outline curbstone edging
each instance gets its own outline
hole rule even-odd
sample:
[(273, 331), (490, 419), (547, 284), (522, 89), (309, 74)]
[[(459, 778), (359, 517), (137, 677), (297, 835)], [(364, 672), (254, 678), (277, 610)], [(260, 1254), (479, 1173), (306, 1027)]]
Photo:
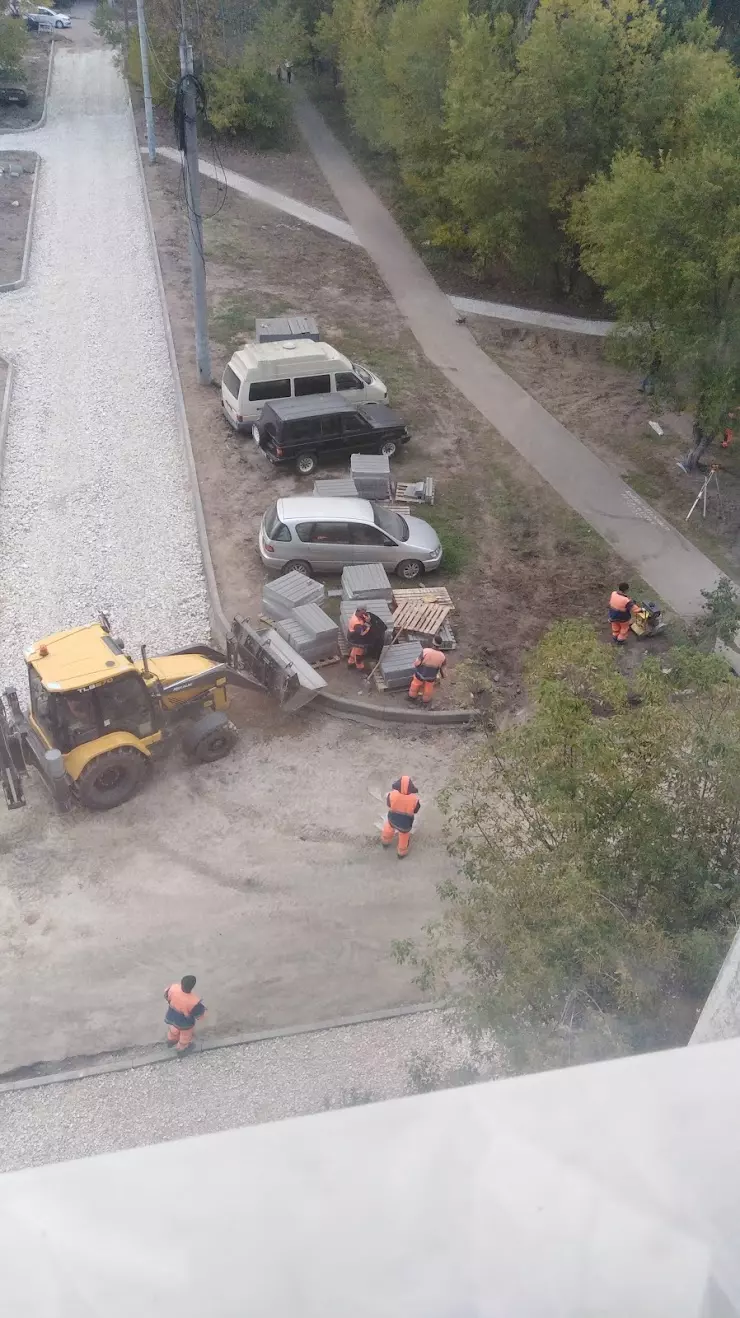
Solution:
[(9, 416), (15, 368), (14, 363), (3, 358), (7, 368), (6, 380), (2, 403), (0, 410), (0, 483), (2, 479), (7, 431), (9, 422)]
[(21, 287), (27, 282), (36, 205), (42, 160), (36, 153), (36, 164), (34, 172), (34, 179), (27, 223), (20, 277), (13, 281), (0, 285), (0, 294), (12, 291)]
[(46, 124), (48, 103), (56, 45), (55, 39), (52, 37), (50, 48), (49, 63), (45, 88), (43, 110), (40, 118), (35, 123), (22, 128), (12, 130), (13, 134), (33, 132), (43, 127)]
[[(434, 1013), (444, 1009), (448, 1004), (443, 1002), (410, 1005), (299, 1026), (291, 1026), (203, 1041), (196, 1049), (194, 1054), (294, 1037), (346, 1028), (374, 1022), (397, 1019), (417, 1014)], [(0, 1095), (17, 1091), (126, 1071), (165, 1062), (178, 1060), (171, 1050), (162, 1050), (143, 1056), (66, 1071), (0, 1083)]]
[(470, 726), (480, 721), (481, 715), (479, 710), (433, 710), (421, 711), (403, 707), (375, 706), (325, 691), (319, 691), (314, 699), (313, 704), (320, 702), (327, 712), (335, 717), (365, 722), (370, 725), (395, 723), (406, 726), (442, 728), (441, 727)]

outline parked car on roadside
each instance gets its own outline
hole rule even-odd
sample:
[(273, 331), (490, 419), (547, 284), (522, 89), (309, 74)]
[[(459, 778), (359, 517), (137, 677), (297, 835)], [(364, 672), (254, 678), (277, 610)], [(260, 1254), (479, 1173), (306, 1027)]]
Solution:
[(250, 431), (253, 422), (258, 419), (266, 402), (271, 401), (336, 393), (346, 396), (352, 401), (387, 402), (387, 390), (382, 380), (361, 364), (352, 362), (330, 344), (305, 339), (263, 343), (246, 343), (234, 353), (223, 374), (221, 391), (223, 413), (227, 421), (238, 431)]
[(341, 571), (344, 567), (357, 564), (380, 563), (406, 581), (411, 581), (440, 567), (443, 550), (436, 531), (422, 519), (405, 515), (358, 498), (292, 496), (277, 500), (263, 516), (259, 534), (259, 551), (263, 563), (269, 570), (281, 572), (298, 570), (308, 574)]
[(315, 471), (319, 462), (342, 453), (372, 451), (393, 457), (401, 444), (409, 442), (410, 436), (401, 416), (383, 403), (358, 403), (349, 401), (336, 394), (286, 399), (265, 404), (260, 417), (252, 426), (252, 435), (259, 448), (273, 464), (294, 463), (299, 473), (309, 475)]
[(71, 27), (72, 23), (71, 17), (65, 13), (61, 13), (54, 9), (41, 6), (37, 6), (37, 15), (50, 20), (55, 28), (59, 29)]
[(23, 80), (4, 73), (0, 69), (0, 104), (17, 104), (24, 107), (28, 104), (29, 96), (26, 84)]

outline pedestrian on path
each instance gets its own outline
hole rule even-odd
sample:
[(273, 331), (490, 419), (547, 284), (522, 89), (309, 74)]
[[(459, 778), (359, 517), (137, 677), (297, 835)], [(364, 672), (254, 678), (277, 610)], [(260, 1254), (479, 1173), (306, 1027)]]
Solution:
[(206, 1008), (198, 996), (193, 992), (196, 982), (195, 975), (185, 975), (179, 983), (175, 983), (165, 990), (164, 996), (168, 1003), (165, 1022), (168, 1026), (167, 1043), (168, 1047), (176, 1047), (177, 1054), (181, 1055), (192, 1050), (194, 1046), (194, 1033), (196, 1021), (203, 1018), (206, 1013)]
[(609, 604), (609, 620), (611, 628), (613, 643), (620, 645), (627, 644), (633, 612), (637, 610), (638, 606), (629, 596), (629, 586), (628, 582), (622, 582), (611, 594)]
[(403, 859), (408, 854), (415, 815), (419, 812), (421, 805), (415, 784), (408, 775), (402, 775), (399, 779), (393, 782), (391, 790), (387, 795), (388, 815), (381, 832), (381, 842), (384, 847), (389, 847), (397, 836), (397, 859)]

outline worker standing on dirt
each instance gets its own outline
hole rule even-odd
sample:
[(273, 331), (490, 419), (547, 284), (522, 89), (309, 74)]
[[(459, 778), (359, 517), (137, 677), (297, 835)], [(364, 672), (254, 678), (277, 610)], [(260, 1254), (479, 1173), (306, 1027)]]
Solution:
[(399, 779), (393, 782), (392, 787), (386, 798), (388, 813), (381, 832), (381, 842), (384, 847), (391, 845), (393, 838), (397, 835), (397, 855), (400, 860), (408, 854), (414, 818), (420, 809), (421, 805), (415, 784), (408, 775), (402, 775)]
[(369, 613), (365, 608), (357, 607), (348, 624), (348, 639), (351, 647), (347, 662), (349, 668), (354, 667), (360, 671), (364, 671), (364, 662), (366, 651), (366, 639), (369, 635), (371, 628), (371, 618)]
[(609, 621), (611, 626), (612, 638), (615, 644), (622, 645), (626, 644), (629, 633), (632, 615), (638, 606), (629, 596), (629, 584), (623, 581), (611, 594), (609, 604)]
[(421, 696), (422, 704), (428, 707), (431, 703), (436, 683), (445, 676), (446, 656), (439, 647), (441, 643), (441, 637), (437, 634), (434, 638), (434, 647), (424, 647), (416, 661), (407, 696), (408, 700), (415, 701)]
[(193, 992), (196, 982), (195, 975), (185, 975), (179, 983), (175, 983), (165, 990), (164, 996), (168, 1003), (165, 1022), (168, 1026), (167, 1043), (169, 1047), (176, 1047), (177, 1053), (181, 1055), (194, 1049), (194, 1033), (196, 1021), (206, 1015), (206, 1008), (198, 996)]

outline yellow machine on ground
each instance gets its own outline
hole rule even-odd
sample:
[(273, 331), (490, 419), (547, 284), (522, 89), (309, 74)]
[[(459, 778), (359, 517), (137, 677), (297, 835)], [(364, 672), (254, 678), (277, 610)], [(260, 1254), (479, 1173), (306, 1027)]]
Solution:
[(0, 778), (9, 809), (26, 804), (21, 779), (31, 766), (39, 772), (61, 810), (69, 808), (76, 799), (89, 808), (102, 811), (119, 805), (136, 793), (152, 761), (178, 742), (195, 761), (210, 764), (231, 752), (238, 734), (227, 713), (227, 683), (270, 690), (285, 709), (297, 709), (314, 694), (318, 684), (300, 670), (299, 658), (272, 644), (273, 633), (258, 633), (242, 620), (234, 620), (225, 653), (204, 644), (150, 659), (142, 646), (141, 659), (135, 661), (112, 635), (108, 619), (102, 614), (98, 622), (49, 636), (24, 654), (28, 670), (30, 706), (25, 714), (14, 689), (5, 690), (5, 703), (0, 700)]

